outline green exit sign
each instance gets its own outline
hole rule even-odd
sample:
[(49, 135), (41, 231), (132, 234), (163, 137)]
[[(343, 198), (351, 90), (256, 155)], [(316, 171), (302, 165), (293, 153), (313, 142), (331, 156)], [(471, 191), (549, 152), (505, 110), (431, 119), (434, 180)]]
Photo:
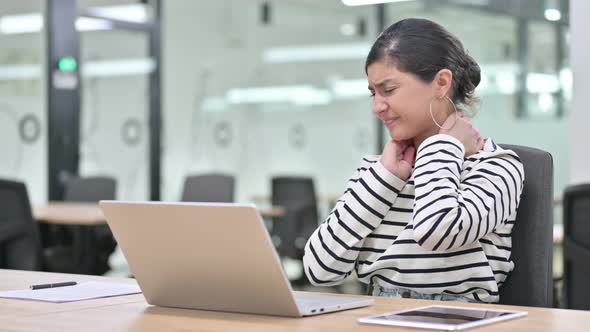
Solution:
[(57, 63), (57, 69), (62, 72), (74, 72), (77, 70), (78, 66), (77, 60), (73, 57), (69, 56), (68, 57), (64, 57), (59, 59)]

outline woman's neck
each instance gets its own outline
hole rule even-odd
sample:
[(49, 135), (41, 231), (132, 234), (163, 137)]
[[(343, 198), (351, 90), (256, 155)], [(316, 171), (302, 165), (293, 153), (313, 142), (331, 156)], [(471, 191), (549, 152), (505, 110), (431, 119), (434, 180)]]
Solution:
[(421, 134), (414, 137), (413, 142), (414, 146), (417, 150), (422, 143), (428, 138), (434, 135), (438, 134), (440, 129), (437, 127), (435, 127)]

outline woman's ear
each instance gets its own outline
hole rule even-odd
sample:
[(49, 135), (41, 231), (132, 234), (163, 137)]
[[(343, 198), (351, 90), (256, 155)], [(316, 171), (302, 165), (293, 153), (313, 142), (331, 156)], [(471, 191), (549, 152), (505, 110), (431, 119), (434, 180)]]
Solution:
[[(446, 96), (450, 90), (451, 92), (452, 85), (453, 75), (450, 70), (445, 68), (440, 70), (436, 75), (433, 81), (434, 85), (439, 97)], [(448, 96), (451, 97), (453, 96)]]

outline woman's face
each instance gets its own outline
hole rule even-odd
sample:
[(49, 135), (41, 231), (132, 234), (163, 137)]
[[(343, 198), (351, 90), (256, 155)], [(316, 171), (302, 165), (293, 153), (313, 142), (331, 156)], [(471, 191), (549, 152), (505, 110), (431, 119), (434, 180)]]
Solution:
[(373, 112), (387, 127), (393, 140), (399, 141), (404, 140), (415, 140), (424, 136), (429, 136), (439, 131), (432, 120), (429, 111), (429, 104), (433, 97), (437, 96), (436, 82), (427, 83), (410, 73), (399, 71), (396, 66), (384, 61), (379, 61), (369, 65), (367, 69), (369, 90), (373, 96)]

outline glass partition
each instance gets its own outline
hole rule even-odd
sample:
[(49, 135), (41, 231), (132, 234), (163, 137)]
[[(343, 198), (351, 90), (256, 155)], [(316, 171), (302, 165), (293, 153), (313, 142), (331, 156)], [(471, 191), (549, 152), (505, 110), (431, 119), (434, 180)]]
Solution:
[(18, 5), (11, 2), (0, 2), (0, 63), (0, 152), (2, 156), (0, 164), (0, 177), (24, 182), (27, 186), (31, 202), (44, 202), (47, 198), (47, 133), (44, 61), (45, 56), (44, 31), (40, 20), (45, 1), (37, 0)]
[[(214, 2), (164, 2), (165, 23), (163, 41), (164, 77), (164, 117), (163, 200), (179, 200), (185, 175), (218, 171), (236, 176), (237, 191), (236, 200), (242, 202), (268, 203), (271, 177), (279, 175), (300, 175), (313, 177), (321, 209), (325, 212), (331, 203), (344, 189), (346, 182), (364, 155), (375, 153), (375, 129), (364, 69), (364, 60), (376, 33), (374, 19), (375, 9), (371, 7), (349, 8), (338, 2), (277, 1), (265, 3), (245, 3), (241, 1), (219, 1)], [(208, 13), (195, 20), (192, 13)]]
[(117, 198), (127, 200), (149, 200), (149, 87), (149, 73), (154, 70), (155, 64), (149, 57), (148, 34), (140, 32), (117, 30), (81, 32), (81, 53), (82, 97), (80, 137), (80, 161), (79, 172), (81, 176), (105, 175), (114, 177), (117, 182)]

